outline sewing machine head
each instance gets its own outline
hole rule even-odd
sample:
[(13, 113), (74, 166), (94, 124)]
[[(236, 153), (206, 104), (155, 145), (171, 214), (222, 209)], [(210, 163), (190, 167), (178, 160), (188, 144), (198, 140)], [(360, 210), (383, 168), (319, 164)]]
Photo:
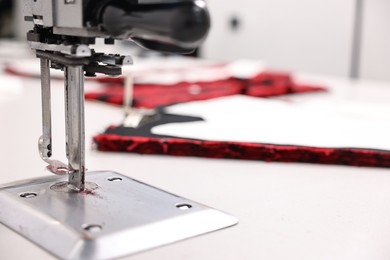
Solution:
[[(61, 259), (108, 259), (136, 253), (149, 249), (221, 229), (237, 224), (237, 219), (227, 214), (195, 202), (150, 186), (123, 175), (109, 171), (88, 172), (88, 183), (85, 180), (84, 90), (83, 85), (84, 75), (93, 76), (97, 73), (115, 76), (121, 74), (121, 65), (133, 63), (131, 57), (112, 54), (98, 53), (88, 47), (99, 37), (112, 44), (115, 39), (130, 39), (150, 49), (180, 53), (191, 51), (199, 45), (205, 37), (209, 28), (209, 18), (204, 2), (200, 0), (24, 0), (26, 20), (33, 22), (33, 29), (26, 34), (30, 47), (35, 50), (41, 64), (42, 114), (42, 135), (39, 140), (39, 150), (41, 157), (48, 165), (47, 169), (56, 174), (65, 176), (49, 176), (0, 187), (0, 222), (24, 236)], [(50, 68), (64, 70), (65, 86), (66, 156), (68, 160), (67, 164), (52, 159)]]
[[(131, 57), (114, 54), (97, 53), (88, 46), (95, 43), (95, 38), (104, 38), (106, 44), (113, 44), (115, 39), (123, 40), (128, 39), (152, 50), (185, 53), (193, 51), (206, 37), (210, 24), (209, 16), (203, 0), (64, 0), (60, 1), (46, 0), (24, 1), (25, 20), (33, 22), (33, 29), (27, 33), (27, 39), (31, 48), (36, 50), (36, 56), (41, 59), (42, 111), (43, 133), (39, 140), (39, 150), (41, 157), (48, 165), (48, 169), (52, 172), (59, 175), (69, 175), (69, 188), (78, 191), (83, 191), (85, 187), (84, 101), (83, 76), (94, 76), (98, 73), (114, 76), (121, 75), (121, 66), (132, 63)], [(66, 133), (66, 152), (68, 160), (67, 164), (51, 159), (52, 155), (50, 93), (50, 68), (63, 70), (65, 75)]]
[(93, 43), (96, 37), (105, 38), (107, 43), (113, 43), (113, 39), (130, 39), (143, 46), (153, 50), (185, 53), (193, 51), (205, 38), (209, 29), (210, 21), (204, 0), (73, 0), (54, 1), (50, 0), (35, 0), (33, 1), (25, 1), (24, 11), (26, 21), (32, 21), (35, 25), (34, 30), (28, 33), (28, 41), (52, 44)]

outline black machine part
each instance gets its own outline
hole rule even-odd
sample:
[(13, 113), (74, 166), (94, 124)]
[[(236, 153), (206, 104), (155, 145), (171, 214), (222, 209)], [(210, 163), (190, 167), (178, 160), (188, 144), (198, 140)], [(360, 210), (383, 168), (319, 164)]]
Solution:
[(144, 4), (140, 3), (135, 4), (133, 0), (112, 0), (110, 1), (103, 1), (101, 5), (95, 5), (95, 14), (98, 14), (90, 22), (97, 25), (99, 29), (104, 31), (109, 35), (116, 39), (131, 39), (142, 46), (156, 51), (186, 53), (191, 52), (201, 44), (206, 37), (210, 27), (210, 18), (204, 0), (198, 0), (165, 1), (161, 3), (154, 1), (146, 1)]

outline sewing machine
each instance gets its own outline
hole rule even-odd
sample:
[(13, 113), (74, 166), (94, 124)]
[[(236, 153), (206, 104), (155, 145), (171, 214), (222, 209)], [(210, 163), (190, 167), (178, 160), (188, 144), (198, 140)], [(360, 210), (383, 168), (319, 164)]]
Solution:
[[(90, 48), (97, 38), (104, 38), (105, 44), (114, 44), (115, 40), (132, 40), (140, 45), (153, 50), (180, 53), (189, 53), (206, 38), (210, 23), (204, 0), (100, 0), (67, 0), (61, 1), (35, 0), (25, 2), (25, 20), (33, 23), (33, 29), (27, 33), (28, 43), (40, 60), (41, 68), (42, 103), (42, 135), (39, 139), (39, 155), (48, 164), (47, 169), (55, 175), (51, 176), (4, 185), (0, 189), (0, 222), (37, 244), (57, 257), (69, 259), (103, 259), (120, 257), (234, 225), (238, 222), (234, 217), (190, 200), (174, 195), (114, 172), (88, 172), (85, 163), (84, 104), (84, 76), (92, 77), (98, 74), (117, 76), (121, 74), (121, 66), (133, 64), (131, 56), (100, 53)], [(50, 82), (50, 69), (64, 70), (65, 86), (66, 153), (68, 164), (52, 159), (53, 153), (51, 117)]]

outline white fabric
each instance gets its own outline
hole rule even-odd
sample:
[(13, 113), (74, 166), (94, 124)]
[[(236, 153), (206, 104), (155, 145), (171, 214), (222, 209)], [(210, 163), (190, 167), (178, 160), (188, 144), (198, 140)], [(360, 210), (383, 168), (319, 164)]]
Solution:
[(381, 149), (390, 149), (390, 104), (379, 104), (350, 101), (336, 101), (326, 100), (299, 102), (288, 102), (279, 100), (255, 98), (246, 96), (233, 96), (204, 101), (199, 101), (175, 105), (169, 108), (167, 112), (184, 115), (199, 116), (205, 119), (205, 122), (175, 123), (155, 127), (152, 133), (162, 135), (171, 135), (186, 138), (191, 138), (207, 140), (232, 141), (243, 142), (266, 143), (285, 145), (297, 145), (319, 147), (351, 147)]

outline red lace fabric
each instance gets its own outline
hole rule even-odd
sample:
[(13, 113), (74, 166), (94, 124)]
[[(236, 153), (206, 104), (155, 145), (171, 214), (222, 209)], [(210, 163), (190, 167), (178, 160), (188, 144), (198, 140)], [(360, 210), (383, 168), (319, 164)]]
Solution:
[(158, 154), (174, 156), (187, 156), (213, 158), (223, 158), (253, 160), (257, 160), (271, 162), (296, 162), (307, 163), (330, 164), (373, 167), (390, 167), (390, 152), (386, 151), (348, 148), (320, 148), (300, 146), (285, 146), (268, 144), (250, 143), (226, 142), (195, 140), (176, 138), (159, 138), (135, 136), (123, 136), (112, 134), (101, 134), (94, 137), (94, 141), (100, 151), (105, 151), (126, 152), (144, 154)]
[[(263, 72), (250, 79), (245, 80), (234, 78), (209, 82), (195, 82), (197, 83), (182, 82), (170, 85), (142, 84), (136, 84), (134, 87), (134, 98), (133, 103), (135, 107), (152, 108), (186, 102), (193, 101), (204, 100), (221, 97), (240, 94), (258, 97), (268, 97), (289, 94), (321, 91), (325, 91), (325, 88), (318, 86), (310, 86), (296, 83), (289, 74), (283, 73), (267, 72)], [(106, 83), (99, 90), (86, 92), (86, 100), (97, 100), (113, 104), (119, 105), (123, 104), (123, 79), (114, 79), (114, 81), (108, 81), (104, 80)]]
[[(107, 131), (94, 137), (94, 141), (98, 150), (103, 151), (126, 152), (144, 154), (156, 154), (174, 156), (185, 156), (215, 158), (223, 158), (249, 160), (257, 160), (269, 162), (292, 162), (377, 167), (390, 167), (390, 152), (379, 150), (348, 148), (324, 148), (288, 145), (280, 145), (256, 143), (211, 141), (187, 139), (172, 137), (155, 137), (149, 132), (143, 136), (139, 135), (124, 134), (123, 126), (110, 126)], [(254, 78), (247, 80), (230, 79), (213, 82), (187, 83), (181, 83), (170, 86), (142, 85), (135, 85), (135, 104), (140, 107), (152, 107), (196, 100), (201, 100), (224, 96), (241, 94), (259, 97), (266, 97), (296, 93), (324, 91), (323, 87), (296, 84), (288, 74), (270, 73), (261, 73)], [(123, 89), (120, 85), (106, 86), (107, 91), (88, 94), (90, 99), (96, 99), (115, 104), (122, 104)]]

